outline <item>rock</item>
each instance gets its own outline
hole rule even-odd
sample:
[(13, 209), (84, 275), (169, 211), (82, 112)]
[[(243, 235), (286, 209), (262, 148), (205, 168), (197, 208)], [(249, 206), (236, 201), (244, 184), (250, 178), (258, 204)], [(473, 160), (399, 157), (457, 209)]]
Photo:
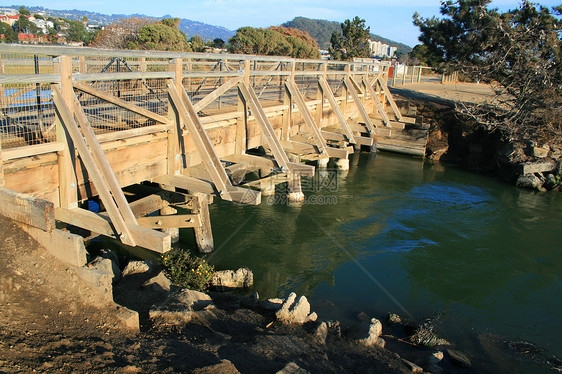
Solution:
[(447, 352), (451, 360), (451, 363), (456, 366), (464, 368), (467, 368), (472, 366), (469, 358), (463, 353), (455, 350), (449, 349), (447, 349)]
[(220, 361), (221, 363), (205, 367), (192, 370), (192, 373), (197, 374), (235, 374), (240, 373), (231, 361), (225, 359)]
[(531, 162), (519, 164), (519, 173), (523, 175), (531, 174), (536, 173), (550, 172), (556, 169), (556, 161), (548, 161), (544, 160), (544, 161)]
[(386, 341), (384, 339), (379, 337), (377, 340), (377, 342), (375, 344), (381, 348), (385, 348), (386, 345)]
[(524, 175), (520, 175), (516, 182), (516, 187), (536, 190), (541, 189), (542, 189), (542, 185), (543, 183), (540, 178), (533, 174), (528, 174)]
[(142, 286), (151, 290), (155, 292), (169, 292), (172, 284), (171, 280), (165, 275), (165, 273), (161, 271), (158, 275), (147, 280)]
[(403, 321), (399, 315), (394, 313), (389, 313), (387, 316), (386, 321), (387, 319), (387, 323), (395, 325), (402, 324)]
[(77, 275), (97, 293), (109, 302), (113, 302), (113, 289), (112, 285), (113, 273), (111, 269), (111, 261), (107, 259), (101, 259), (94, 264), (94, 266), (89, 266), (79, 267), (75, 269)]
[(321, 344), (325, 344), (328, 334), (328, 326), (324, 321), (317, 326), (314, 336), (317, 342)]
[(122, 277), (129, 276), (135, 274), (142, 274), (154, 271), (156, 267), (155, 263), (149, 260), (145, 261), (138, 261), (134, 260), (136, 261), (131, 261), (127, 264), (122, 273)]
[(140, 332), (139, 313), (122, 306), (118, 306), (116, 311), (116, 315), (118, 319), (122, 322), (124, 326), (132, 331), (136, 332)]
[(545, 158), (548, 156), (549, 148), (550, 147), (533, 147), (532, 150), (532, 154), (534, 157), (541, 158)]
[(121, 272), (118, 266), (117, 267), (111, 259), (98, 256), (86, 265), (90, 268), (94, 268), (98, 270), (111, 276), (112, 283), (116, 283), (121, 277)]
[(291, 293), (282, 305), (281, 309), (276, 312), (277, 319), (286, 324), (295, 323), (302, 323), (307, 322), (309, 317), (310, 311), (310, 305), (306, 297), (302, 296), (296, 300), (296, 293)]
[(110, 260), (112, 264), (112, 269), (114, 276), (114, 283), (120, 279), (121, 279), (122, 275), (122, 273), (120, 269), (120, 262), (118, 256), (112, 250), (108, 249), (101, 249), (100, 252), (100, 257), (105, 258)]
[(121, 373), (139, 373), (143, 370), (133, 365), (129, 365), (124, 367), (123, 367), (118, 371)]
[(407, 360), (402, 358), (401, 360), (408, 368), (412, 373), (422, 373), (423, 371), (423, 369), (419, 366)]
[(382, 324), (377, 318), (373, 318), (367, 321), (363, 321), (360, 325), (353, 327), (349, 332), (349, 337), (353, 339), (366, 346), (371, 346), (376, 345), (380, 342), (378, 340), (382, 332)]
[(149, 317), (154, 323), (169, 325), (181, 325), (190, 322), (194, 312), (201, 311), (212, 304), (211, 297), (204, 293), (191, 290), (183, 289), (173, 293), (161, 304), (149, 310)]
[(428, 363), (431, 364), (436, 364), (442, 361), (444, 357), (444, 353), (441, 351), (434, 351), (428, 358)]
[(318, 318), (318, 317), (317, 313), (313, 312), (306, 317), (305, 323), (308, 322), (315, 322)]
[(306, 370), (299, 367), (296, 363), (292, 362), (289, 362), (283, 369), (279, 370), (276, 374), (309, 374), (309, 371)]
[(273, 310), (278, 311), (276, 310), (282, 309), (281, 308), (283, 304), (283, 299), (277, 298), (272, 298), (270, 299), (264, 300), (262, 303), (262, 307), (267, 310)]
[(217, 271), (211, 280), (210, 285), (219, 291), (223, 291), (231, 289), (240, 288), (247, 288), (253, 286), (253, 275), (252, 271), (247, 268), (241, 268), (235, 271), (231, 270)]

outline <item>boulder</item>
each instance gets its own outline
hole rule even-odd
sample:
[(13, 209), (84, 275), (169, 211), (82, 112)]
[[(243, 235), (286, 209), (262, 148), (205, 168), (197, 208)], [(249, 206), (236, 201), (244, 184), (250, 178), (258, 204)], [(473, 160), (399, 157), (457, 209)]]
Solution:
[(252, 271), (247, 268), (241, 268), (235, 271), (231, 270), (217, 271), (213, 276), (210, 283), (211, 287), (212, 287), (219, 291), (222, 291), (239, 288), (247, 288), (253, 286), (253, 275)]
[(532, 150), (532, 154), (534, 157), (541, 158), (545, 158), (548, 156), (549, 148), (550, 147), (533, 147)]
[(543, 184), (542, 180), (535, 175), (533, 174), (525, 174), (527, 175), (522, 175), (517, 179), (516, 184), (517, 187), (521, 188), (537, 190), (542, 188), (542, 184)]
[(143, 288), (147, 288), (151, 291), (158, 292), (169, 292), (172, 284), (171, 280), (167, 277), (163, 271), (162, 271), (142, 284)]
[(306, 297), (302, 296), (297, 299), (296, 293), (291, 293), (283, 303), (281, 308), (276, 312), (276, 316), (278, 320), (285, 324), (296, 323), (304, 323), (310, 321), (314, 316), (310, 314), (310, 305)]
[(124, 269), (122, 273), (122, 277), (129, 276), (135, 274), (143, 274), (155, 271), (157, 265), (152, 261), (148, 260), (146, 261), (142, 261), (134, 260), (129, 262)]
[(267, 310), (273, 310), (277, 311), (280, 310), (283, 304), (284, 300), (279, 298), (272, 298), (270, 299), (264, 300), (262, 303), (262, 307)]
[(449, 349), (447, 349), (447, 352), (451, 360), (451, 363), (456, 366), (460, 367), (467, 368), (472, 366), (469, 358), (463, 353), (455, 350)]
[(86, 265), (75, 269), (78, 276), (107, 301), (113, 301), (113, 284), (115, 277), (113, 270), (112, 263), (108, 258), (97, 257)]
[(169, 297), (161, 304), (150, 309), (149, 314), (150, 319), (156, 324), (177, 325), (181, 325), (190, 322), (194, 312), (205, 310), (213, 303), (209, 295), (198, 291), (183, 289), (169, 295)]
[(328, 326), (325, 322), (321, 322), (316, 329), (314, 336), (316, 341), (321, 344), (325, 344), (328, 334)]
[(108, 259), (112, 262), (112, 269), (114, 276), (114, 282), (119, 280), (122, 276), (122, 273), (120, 267), (120, 262), (118, 257), (116, 253), (109, 249), (101, 249), (100, 252), (100, 257)]
[(283, 369), (279, 370), (276, 374), (309, 374), (309, 371), (306, 370), (299, 367), (296, 363), (292, 362), (289, 362)]
[(115, 283), (121, 279), (121, 271), (117, 265), (109, 258), (102, 257), (98, 256), (86, 265), (90, 268), (94, 268), (105, 273), (110, 275), (113, 283)]
[(366, 346), (372, 346), (376, 345), (383, 344), (384, 341), (379, 341), (380, 336), (382, 333), (382, 324), (377, 318), (373, 318), (367, 321), (363, 321), (361, 324), (350, 329), (349, 334), (349, 338), (356, 340), (360, 343)]
[(395, 325), (398, 325), (403, 323), (402, 318), (397, 314), (393, 313), (389, 313), (387, 316), (387, 323)]

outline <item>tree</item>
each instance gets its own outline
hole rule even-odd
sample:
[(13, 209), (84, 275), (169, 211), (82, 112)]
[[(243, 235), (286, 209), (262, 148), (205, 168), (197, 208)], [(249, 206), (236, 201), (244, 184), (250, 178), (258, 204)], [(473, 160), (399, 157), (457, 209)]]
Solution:
[(489, 0), (458, 0), (442, 2), (441, 11), (443, 19), (431, 18), (427, 20), (414, 13), (414, 23), (420, 28), (421, 34), (419, 39), (427, 49), (424, 54), (440, 63), (443, 69), (449, 71), (455, 70), (476, 81), (491, 82), (496, 93), (495, 98), (485, 105), (472, 106), (460, 105), (457, 110), (489, 130), (497, 130), (508, 139), (547, 139), (553, 142), (562, 142), (562, 76), (561, 23), (562, 6), (553, 8), (554, 14), (547, 8), (524, 1), (519, 8), (502, 14), (495, 9), (488, 9)]
[(292, 48), (291, 57), (298, 58), (320, 59), (320, 54), (317, 42), (306, 32), (295, 28), (279, 26), (275, 27), (270, 27), (270, 29), (278, 32), (285, 36), (285, 39), (291, 44)]
[(369, 44), (370, 28), (365, 26), (365, 21), (356, 16), (353, 20), (346, 20), (341, 25), (342, 33), (334, 32), (331, 38), (331, 45), (329, 49), (330, 54), (334, 60), (352, 60), (357, 57), (370, 57), (371, 53)]
[(220, 38), (215, 38), (212, 43), (212, 47), (214, 48), (221, 49), (225, 48), (226, 44), (224, 40)]
[(0, 22), (0, 35), (3, 35), (3, 38), (0, 39), (0, 42), (13, 43), (17, 42), (18, 40), (18, 36), (17, 34), (9, 24), (2, 22)]
[(30, 15), (30, 14), (29, 10), (25, 9), (22, 5), (21, 7), (20, 5), (18, 13), (21, 15), (29, 17)]
[(186, 39), (184, 34), (179, 31), (179, 19), (164, 19), (157, 23), (146, 25), (140, 28), (136, 34), (129, 39), (127, 47), (130, 49), (156, 50), (167, 51), (192, 51)]
[(78, 42), (82, 42), (87, 45), (91, 42), (95, 34), (87, 31), (83, 22), (80, 21), (68, 20), (65, 19), (67, 29), (66, 32), (66, 36), (69, 41)]
[(116, 21), (105, 27), (105, 29), (97, 33), (92, 43), (93, 47), (115, 49), (127, 49), (130, 41), (134, 41), (138, 32), (143, 27), (155, 23), (155, 19), (145, 18), (131, 17)]
[(196, 52), (203, 52), (206, 47), (205, 43), (200, 35), (193, 35), (188, 41), (190, 45), (192, 50)]
[(229, 39), (229, 49), (232, 53), (249, 54), (268, 55), (287, 56), (299, 58), (318, 58), (319, 54), (318, 49), (310, 47), (302, 38), (294, 36), (287, 35), (273, 28), (265, 29), (249, 27), (244, 27), (237, 30), (236, 35)]

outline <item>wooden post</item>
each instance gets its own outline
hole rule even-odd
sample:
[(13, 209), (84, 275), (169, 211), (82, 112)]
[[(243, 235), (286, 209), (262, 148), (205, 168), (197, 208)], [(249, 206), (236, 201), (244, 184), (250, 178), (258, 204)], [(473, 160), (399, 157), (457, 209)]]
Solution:
[(79, 59), (79, 72), (82, 73), (87, 73), (87, 67), (86, 63), (85, 56), (80, 56)]
[(402, 81), (402, 85), (405, 85), (407, 72), (407, 67), (408, 66), (404, 65), (403, 76)]
[[(168, 156), (167, 171), (168, 175), (178, 175), (181, 173), (183, 166), (183, 149), (180, 150), (183, 139), (181, 122), (179, 118), (169, 104), (168, 109), (168, 116), (175, 125), (168, 130)], [(176, 91), (180, 96), (183, 89), (182, 80), (183, 82), (183, 63), (181, 58), (170, 60), (169, 69), (170, 71), (174, 72), (174, 86)]]
[[(5, 71), (4, 70), (4, 66), (2, 60), (2, 56), (0, 53), (0, 75), (4, 75)], [(4, 89), (4, 85), (0, 84), (0, 99), (2, 99), (6, 97)]]
[[(139, 57), (139, 72), (146, 72), (147, 70), (147, 64), (146, 59), (145, 57), (141, 57), (140, 59)], [(149, 92), (145, 84), (140, 84), (140, 88), (141, 92), (145, 93)], [(138, 88), (138, 83), (137, 86)]]
[(418, 68), (418, 72), (417, 83), (420, 83), (421, 81), (421, 76), (422, 68), (420, 65)]
[(192, 213), (198, 215), (202, 226), (194, 228), (196, 244), (201, 252), (206, 253), (214, 251), (214, 243), (211, 226), (209, 208), (208, 209), (209, 201), (209, 196), (202, 193), (194, 193)]
[(412, 66), (411, 77), (411, 82), (409, 83), (414, 83), (414, 78), (415, 66)]
[[(241, 154), (246, 151), (247, 145), (247, 137), (248, 115), (248, 107), (247, 103), (243, 99), (241, 94), (239, 94), (238, 97), (237, 111), (243, 113), (243, 115), (237, 118), (236, 136), (235, 145), (235, 154)], [(240, 69), (244, 71), (243, 83), (248, 86), (250, 82), (250, 60), (245, 60), (240, 63)]]
[[(319, 128), (320, 128), (322, 127), (322, 123), (324, 106), (324, 95), (319, 83), (318, 82), (317, 93), (317, 100), (319, 100), (319, 102), (316, 109), (315, 118), (316, 123)], [(327, 80), (327, 67), (328, 67), (327, 63), (323, 63), (322, 66), (322, 74), (323, 78)]]
[[(77, 207), (77, 196), (78, 192), (75, 166), (76, 160), (75, 148), (72, 140), (57, 115), (56, 122), (56, 132), (57, 142), (64, 144), (64, 149), (58, 153), (59, 197), (59, 205), (64, 208), (73, 208)], [(71, 58), (67, 56), (60, 56), (54, 60), (55, 70), (61, 77), (60, 85), (63, 98), (69, 108), (73, 108), (72, 101), (74, 94), (72, 83), (72, 71)]]
[(0, 187), (4, 187), (5, 185), (4, 173), (3, 166), (2, 147), (2, 140), (0, 135)]

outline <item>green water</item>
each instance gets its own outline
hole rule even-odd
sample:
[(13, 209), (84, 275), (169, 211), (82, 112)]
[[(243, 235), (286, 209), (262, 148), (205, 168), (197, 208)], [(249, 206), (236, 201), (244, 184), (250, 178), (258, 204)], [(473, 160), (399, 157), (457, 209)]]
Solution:
[[(333, 171), (321, 172), (314, 179), (305, 181), (307, 203), (300, 206), (289, 206), (280, 197), (273, 203), (267, 199), (260, 206), (244, 206), (216, 200), (210, 208), (216, 251), (207, 258), (218, 269), (230, 269), (245, 266), (254, 271), (255, 287), (261, 298), (286, 296), (291, 291), (306, 295), (322, 319), (338, 319), (346, 323), (360, 310), (381, 319), (388, 311), (420, 318), (440, 314), (439, 324), (440, 334), (468, 352), (482, 371), (514, 370), (484, 348), (481, 337), (490, 334), (509, 340), (528, 340), (543, 349), (543, 356), (562, 355), (561, 331), (562, 293), (562, 198), (560, 193), (537, 193), (520, 190), (490, 178), (442, 165), (433, 165), (418, 159), (386, 154), (365, 154), (353, 154), (349, 173)], [(545, 367), (516, 363), (517, 370), (541, 372)], [(186, 231), (179, 246), (193, 247), (192, 235)]]

